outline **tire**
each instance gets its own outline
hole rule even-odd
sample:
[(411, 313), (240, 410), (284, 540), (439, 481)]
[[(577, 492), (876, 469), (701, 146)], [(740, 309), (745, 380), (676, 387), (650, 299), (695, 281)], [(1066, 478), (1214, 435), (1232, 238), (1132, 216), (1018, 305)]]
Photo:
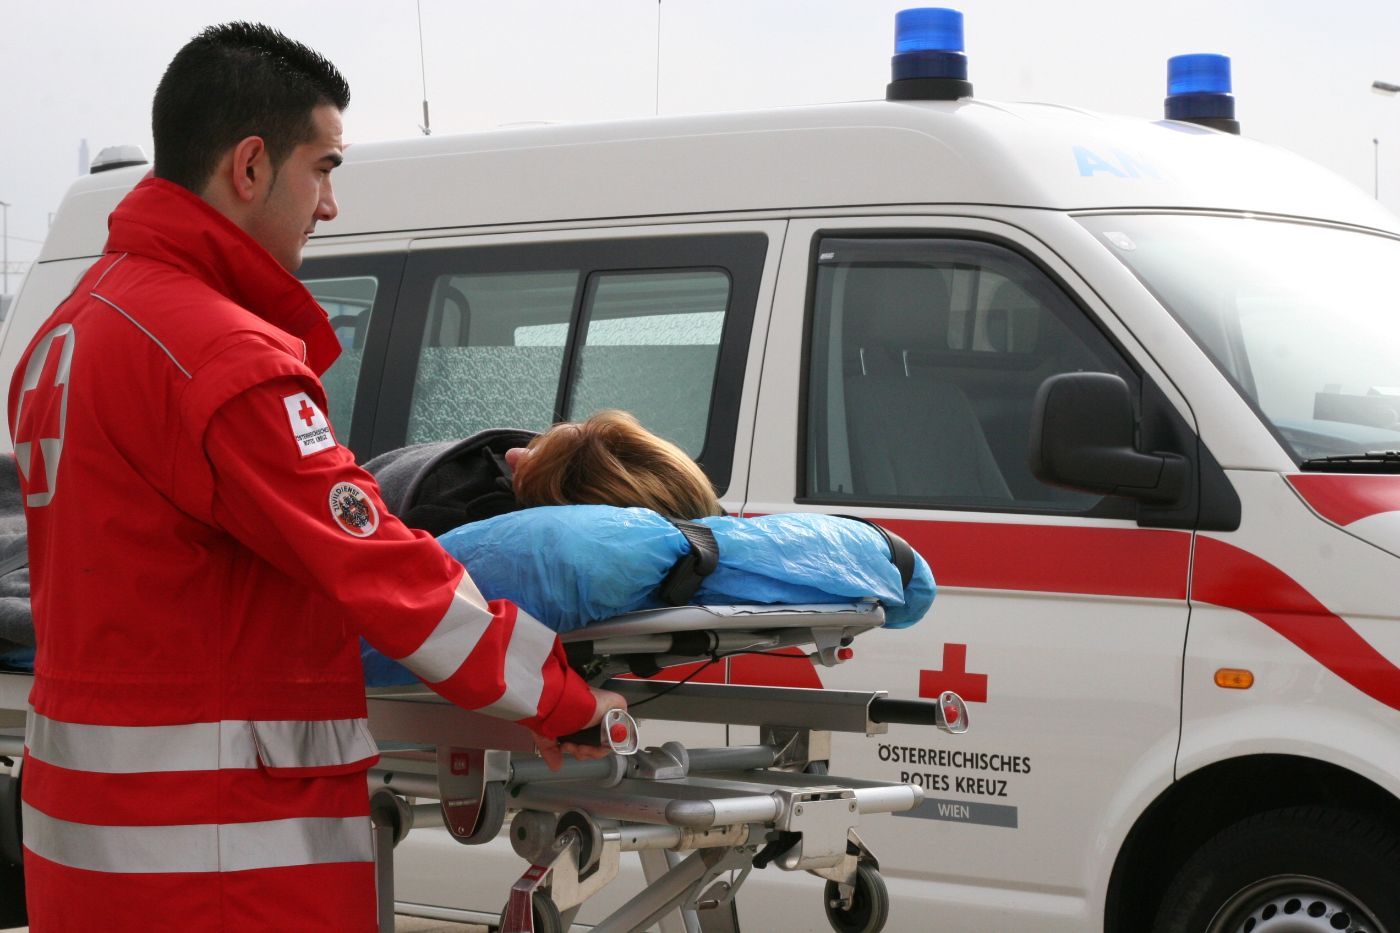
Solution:
[(1154, 933), (1380, 933), (1400, 933), (1400, 836), (1364, 815), (1319, 807), (1299, 807), (1266, 812), (1237, 823), (1218, 834), (1186, 861), (1168, 888), (1153, 926)]
[(24, 879), (21, 866), (17, 864), (0, 864), (0, 928), (23, 927), (28, 923), (27, 918)]
[(0, 863), (18, 866), (22, 864), (21, 780), (9, 775), (0, 775)]
[(506, 792), (504, 782), (494, 781), (485, 784), (483, 788), (483, 799), (476, 823), (471, 833), (465, 837), (456, 837), (458, 842), (469, 845), (479, 845), (487, 843), (495, 839), (502, 828), (507, 808)]
[(22, 834), (20, 802), (21, 783), (19, 779), (6, 774), (0, 776), (0, 928), (20, 927), (27, 923), (26, 905), (22, 857)]
[[(561, 913), (548, 895), (537, 891), (532, 894), (531, 901), (533, 925), (535, 933), (564, 933), (564, 927)], [(506, 912), (501, 914), (501, 923), (497, 930), (503, 929), (505, 924)]]
[(890, 901), (886, 886), (880, 873), (871, 865), (861, 861), (858, 865), (850, 908), (845, 910), (832, 905), (840, 898), (839, 887), (836, 882), (827, 882), (824, 891), (826, 915), (829, 923), (837, 933), (880, 933), (888, 919)]

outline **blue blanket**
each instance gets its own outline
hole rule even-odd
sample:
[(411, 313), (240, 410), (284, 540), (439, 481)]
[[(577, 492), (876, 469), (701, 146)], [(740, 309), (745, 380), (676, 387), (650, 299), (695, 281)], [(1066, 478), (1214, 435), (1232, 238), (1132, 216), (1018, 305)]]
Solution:
[[(690, 548), (685, 538), (668, 520), (646, 509), (587, 505), (531, 508), (464, 525), (438, 538), (444, 549), (465, 566), (486, 599), (508, 599), (556, 631), (564, 632), (624, 613), (663, 606), (655, 591), (670, 569)], [(752, 518), (716, 517), (698, 520), (713, 531), (719, 548), (719, 567), (704, 579), (693, 601), (698, 604), (800, 604), (846, 602), (874, 596), (885, 607), (886, 627), (900, 628), (915, 624), (929, 609), (936, 589), (927, 563), (916, 554), (912, 581), (904, 588), (883, 535), (865, 523), (814, 513), (789, 513)], [(412, 676), (366, 646), (366, 671), (372, 685), (411, 683)]]

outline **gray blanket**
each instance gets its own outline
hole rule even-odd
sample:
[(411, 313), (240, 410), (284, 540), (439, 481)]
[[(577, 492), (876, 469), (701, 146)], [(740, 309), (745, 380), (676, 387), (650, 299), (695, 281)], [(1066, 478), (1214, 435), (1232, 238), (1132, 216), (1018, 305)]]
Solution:
[[(26, 565), (0, 576), (0, 651), (15, 646), (34, 646), (35, 638), (30, 603), (29, 569)], [(25, 553), (27, 548), (25, 519), (20, 492), (16, 461), (13, 454), (2, 454), (0, 458), (0, 562), (6, 562), (14, 556)]]

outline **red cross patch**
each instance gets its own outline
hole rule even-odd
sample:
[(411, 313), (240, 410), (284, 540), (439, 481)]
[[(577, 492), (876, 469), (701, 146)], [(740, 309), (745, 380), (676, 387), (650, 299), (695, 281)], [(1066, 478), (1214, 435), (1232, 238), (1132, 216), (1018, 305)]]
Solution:
[(36, 507), (49, 505), (55, 493), (58, 467), (62, 451), (68, 398), (68, 379), (76, 336), (71, 324), (61, 324), (54, 328), (34, 349), (27, 364), (16, 413), (14, 444), (17, 462), (25, 483), (26, 505)]
[(282, 397), (289, 420), (290, 426), (301, 456), (305, 457), (338, 446), (325, 416), (305, 392)]

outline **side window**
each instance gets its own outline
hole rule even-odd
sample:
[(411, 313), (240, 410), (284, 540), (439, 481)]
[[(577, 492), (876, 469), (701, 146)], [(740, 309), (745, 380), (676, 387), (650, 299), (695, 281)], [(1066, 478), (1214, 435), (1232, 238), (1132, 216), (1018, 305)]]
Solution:
[(582, 419), (602, 408), (632, 411), (644, 425), (694, 455), (719, 489), (727, 488), (758, 290), (769, 240), (762, 232), (654, 236), (419, 249), (410, 253), (386, 359), (384, 388), (376, 423), (374, 449), (463, 437), (487, 428), (512, 426), (541, 431), (557, 421)]
[(540, 431), (552, 423), (565, 340), (581, 273), (577, 270), (544, 269), (539, 271), (438, 275), (433, 282), (408, 421), (408, 444), (462, 437), (490, 427), (517, 427)]
[(730, 295), (730, 277), (722, 270), (675, 270), (653, 273), (600, 273), (591, 277), (583, 311), (584, 325), (568, 399), (567, 418), (575, 421), (606, 407), (631, 411), (643, 423), (697, 457), (703, 447), (725, 315)]
[(329, 409), (327, 415), (338, 438), (348, 436), (358, 382), (363, 360), (371, 314), (379, 284), (378, 279), (371, 276), (352, 276), (340, 278), (307, 279), (303, 282), (326, 312), (341, 344), (341, 355), (322, 376), (322, 382), (327, 394)]
[(1039, 386), (1050, 375), (1073, 371), (1117, 372), (1136, 390), (1139, 381), (1113, 346), (1050, 278), (1018, 253), (987, 242), (943, 239), (825, 239), (820, 243), (812, 319), (806, 418), (806, 491), (809, 498), (825, 501), (887, 503), (924, 507), (1086, 512), (1101, 504), (1102, 496), (1042, 485), (1029, 471), (1027, 453), (1032, 402)]
[[(410, 410), (408, 441), (414, 443), (464, 436), (491, 427), (508, 426), (542, 430), (552, 424), (577, 289), (583, 276), (579, 270), (547, 270), (534, 272), (439, 276), (434, 286)], [(729, 289), (729, 275), (719, 270), (669, 270), (662, 272), (599, 272), (589, 276), (583, 300), (577, 350), (564, 418), (578, 420), (606, 407), (630, 411), (652, 430), (676, 442), (694, 456), (702, 449)]]

